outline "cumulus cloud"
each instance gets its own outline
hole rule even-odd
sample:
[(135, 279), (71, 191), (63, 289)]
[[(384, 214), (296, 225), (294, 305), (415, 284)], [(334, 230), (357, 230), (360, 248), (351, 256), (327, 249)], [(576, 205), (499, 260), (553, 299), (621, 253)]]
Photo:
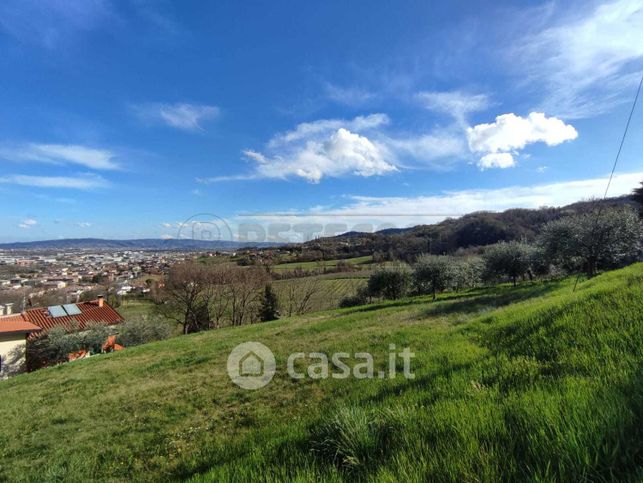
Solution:
[(549, 146), (555, 146), (567, 141), (577, 139), (578, 133), (574, 127), (555, 117), (547, 117), (542, 113), (532, 112), (526, 118), (510, 113), (497, 116), (495, 122), (482, 124), (467, 128), (467, 138), (470, 150), (474, 153), (483, 155), (477, 164), (483, 169), (495, 167), (502, 168), (512, 167), (516, 164), (512, 155), (523, 149), (529, 144), (542, 142)]
[(244, 157), (253, 164), (253, 171), (249, 173), (196, 179), (201, 183), (268, 178), (280, 178), (297, 177), (316, 183), (326, 177), (339, 177), (349, 175), (366, 177), (387, 174), (397, 171), (406, 164), (440, 169), (450, 164), (447, 160), (440, 165), (435, 160), (455, 157), (467, 151), (462, 138), (446, 130), (429, 133), (389, 133), (387, 129), (390, 123), (389, 117), (381, 112), (348, 120), (336, 119), (326, 119), (300, 124), (290, 131), (276, 134), (267, 144), (263, 151), (249, 149), (243, 151)]
[(14, 175), (0, 176), (0, 184), (10, 184), (42, 188), (58, 188), (69, 189), (90, 190), (107, 186), (107, 182), (102, 177), (95, 175), (88, 174), (74, 177), (49, 176)]
[(543, 29), (529, 32), (521, 41), (515, 42), (510, 50), (510, 63), (519, 68), (518, 73), (523, 77), (526, 72), (529, 80), (544, 86), (546, 95), (541, 108), (560, 116), (570, 119), (595, 116), (610, 109), (619, 103), (630, 100), (643, 66), (643, 0), (617, 0), (582, 9), (571, 7), (567, 12), (565, 2), (549, 6), (554, 9), (545, 9), (539, 18), (528, 18), (525, 27), (528, 31), (531, 25), (548, 25)]
[(133, 112), (141, 119), (148, 122), (160, 122), (168, 126), (178, 129), (188, 131), (198, 131), (203, 130), (202, 124), (204, 121), (216, 119), (220, 113), (220, 109), (216, 106), (185, 103), (165, 104), (167, 103), (147, 103), (132, 106)]
[(293, 130), (278, 134), (271, 139), (268, 146), (273, 148), (303, 140), (311, 139), (319, 135), (325, 136), (330, 132), (343, 128), (348, 130), (357, 132), (366, 131), (381, 127), (390, 124), (390, 119), (386, 114), (376, 113), (365, 116), (358, 116), (352, 120), (330, 119), (298, 124)]
[(47, 144), (29, 143), (21, 145), (10, 145), (0, 146), (0, 158), (11, 161), (32, 162), (39, 162), (55, 164), (74, 164), (97, 170), (114, 170), (119, 169), (119, 165), (115, 160), (117, 155), (108, 149), (98, 149), (80, 145), (68, 144)]
[(349, 174), (365, 177), (384, 174), (396, 170), (395, 166), (384, 159), (384, 153), (366, 137), (352, 132), (344, 128), (339, 128), (322, 142), (309, 141), (286, 157), (278, 157), (270, 159), (259, 153), (251, 152), (245, 153), (257, 162), (256, 170), (260, 177), (273, 178), (284, 178), (290, 176), (296, 176), (317, 183), (324, 177), (337, 177)]

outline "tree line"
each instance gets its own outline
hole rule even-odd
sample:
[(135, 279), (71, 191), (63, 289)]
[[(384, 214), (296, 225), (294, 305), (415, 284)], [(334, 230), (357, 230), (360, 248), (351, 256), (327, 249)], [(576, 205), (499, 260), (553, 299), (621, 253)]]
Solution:
[(636, 261), (640, 256), (643, 225), (634, 209), (625, 206), (603, 208), (550, 221), (543, 226), (534, 242), (516, 241), (502, 241), (485, 247), (481, 256), (458, 256), (423, 254), (417, 257), (412, 265), (400, 263), (378, 269), (370, 277), (366, 286), (353, 295), (344, 298), (340, 305), (345, 307), (367, 303), (374, 298), (397, 299), (410, 294), (432, 294), (434, 300), (438, 292), (474, 287), (484, 282), (511, 281), (515, 286), (520, 279), (532, 280), (536, 277), (563, 275), (582, 272), (590, 279), (600, 270), (616, 268)]

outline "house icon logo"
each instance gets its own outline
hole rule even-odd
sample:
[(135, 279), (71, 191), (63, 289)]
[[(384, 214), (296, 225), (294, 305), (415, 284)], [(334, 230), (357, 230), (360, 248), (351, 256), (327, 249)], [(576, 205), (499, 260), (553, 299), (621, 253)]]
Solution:
[(230, 354), (227, 361), (227, 370), (232, 382), (244, 389), (258, 389), (263, 387), (271, 381), (276, 371), (276, 362), (272, 351), (266, 346), (258, 342), (246, 342), (235, 347)]

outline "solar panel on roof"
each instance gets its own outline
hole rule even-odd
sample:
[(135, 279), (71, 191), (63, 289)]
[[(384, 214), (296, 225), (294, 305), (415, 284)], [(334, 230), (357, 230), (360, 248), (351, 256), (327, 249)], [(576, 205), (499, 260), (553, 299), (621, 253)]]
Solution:
[(58, 305), (59, 306), (52, 306), (48, 307), (48, 311), (51, 317), (58, 317), (67, 316), (67, 314), (62, 306)]
[(66, 313), (71, 316), (76, 315), (82, 314), (81, 313), (81, 311), (76, 304), (65, 304), (62, 306)]

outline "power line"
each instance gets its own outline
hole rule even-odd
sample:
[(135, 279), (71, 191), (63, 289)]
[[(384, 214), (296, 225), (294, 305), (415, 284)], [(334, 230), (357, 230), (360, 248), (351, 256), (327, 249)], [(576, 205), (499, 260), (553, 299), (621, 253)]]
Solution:
[[(625, 127), (614, 162), (602, 200), (604, 201), (606, 198), (614, 175), (622, 150), (630, 125), (638, 100), (641, 89), (643, 85), (643, 74), (639, 83)], [(592, 231), (592, 234), (596, 228), (601, 213), (605, 203), (601, 203), (599, 206)], [(575, 292), (581, 273), (579, 272), (576, 279), (573, 290)]]

